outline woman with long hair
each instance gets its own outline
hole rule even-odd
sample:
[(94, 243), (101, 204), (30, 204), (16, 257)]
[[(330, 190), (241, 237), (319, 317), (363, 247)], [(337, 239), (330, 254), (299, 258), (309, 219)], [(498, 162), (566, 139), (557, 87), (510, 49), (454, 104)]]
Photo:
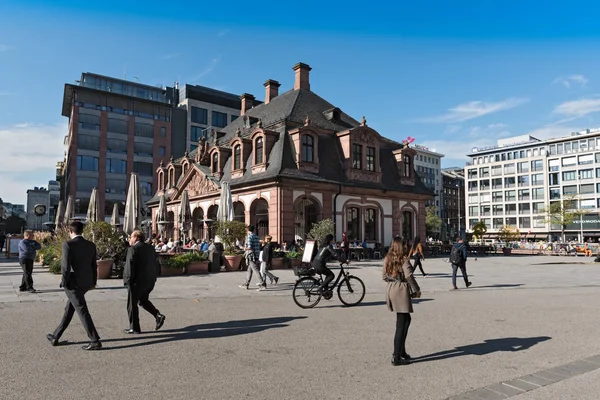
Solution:
[(416, 270), (417, 266), (419, 268), (423, 276), (423, 277), (427, 277), (427, 273), (425, 273), (422, 265), (421, 260), (424, 260), (424, 255), (423, 248), (420, 237), (416, 236), (410, 250), (410, 257), (414, 257), (415, 262), (412, 270)]
[(321, 295), (328, 290), (328, 285), (335, 277), (334, 273), (330, 269), (326, 267), (326, 263), (331, 260), (336, 260), (338, 259), (335, 253), (331, 247), (333, 243), (333, 235), (328, 234), (323, 240), (320, 246), (317, 254), (312, 261), (312, 265), (316, 272), (320, 274), (325, 275), (325, 278), (320, 286), (318, 290)]
[(390, 247), (389, 251), (384, 260), (383, 273), (383, 280), (388, 282), (386, 293), (386, 303), (389, 310), (397, 314), (396, 327), (394, 339), (394, 350), (392, 360), (392, 365), (406, 365), (410, 363), (411, 356), (406, 352), (405, 345), (408, 331), (411, 321), (410, 313), (413, 313), (412, 298), (421, 297), (420, 288), (415, 279), (410, 265), (409, 258), (410, 248), (407, 242), (396, 236)]

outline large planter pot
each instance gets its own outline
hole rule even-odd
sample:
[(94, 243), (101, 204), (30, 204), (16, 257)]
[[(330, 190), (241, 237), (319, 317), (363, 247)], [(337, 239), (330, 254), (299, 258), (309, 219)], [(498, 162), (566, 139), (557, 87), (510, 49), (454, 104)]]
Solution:
[(291, 260), (291, 267), (300, 267), (302, 264), (302, 260), (298, 258), (294, 258), (292, 259)]
[(512, 248), (503, 248), (503, 252), (504, 256), (510, 256), (512, 253)]
[(225, 255), (224, 258), (225, 262), (224, 263), (226, 270), (227, 271), (237, 271), (239, 268), (240, 264), (242, 260), (242, 255)]
[(279, 257), (277, 258), (273, 258), (271, 262), (271, 269), (282, 269), (284, 265), (284, 259), (283, 257)]
[(114, 262), (114, 260), (100, 260), (98, 261), (97, 262), (97, 278), (100, 279), (109, 279), (111, 274), (111, 269)]
[(170, 276), (177, 276), (182, 275), (186, 272), (184, 268), (168, 268), (164, 266), (161, 266), (161, 277)]
[(186, 268), (187, 274), (207, 274), (208, 272), (208, 268), (209, 262), (207, 261), (202, 261), (198, 262), (194, 262), (189, 264)]

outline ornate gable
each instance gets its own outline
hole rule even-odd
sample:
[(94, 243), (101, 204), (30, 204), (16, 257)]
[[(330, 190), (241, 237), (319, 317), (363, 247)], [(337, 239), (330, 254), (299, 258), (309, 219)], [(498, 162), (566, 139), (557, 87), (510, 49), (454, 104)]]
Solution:
[(201, 196), (208, 194), (218, 194), (220, 190), (219, 184), (214, 180), (208, 176), (195, 165), (193, 165), (186, 174), (180, 184), (175, 188), (175, 192), (171, 199), (175, 200), (179, 199), (183, 190), (187, 190), (189, 195), (191, 198)]

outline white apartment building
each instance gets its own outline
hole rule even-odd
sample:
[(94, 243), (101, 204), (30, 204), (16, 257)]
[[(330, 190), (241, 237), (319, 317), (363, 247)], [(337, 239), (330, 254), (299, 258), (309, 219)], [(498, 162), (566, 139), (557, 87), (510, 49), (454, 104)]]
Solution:
[(557, 139), (540, 140), (528, 135), (499, 140), (497, 145), (481, 148), (474, 148), (469, 156), (472, 160), (465, 166), (467, 227), (469, 231), (480, 219), (485, 223), (491, 236), (505, 225), (517, 227), (523, 236), (536, 240), (559, 240), (561, 235), (561, 226), (553, 226), (545, 222), (545, 210), (551, 202), (561, 201), (565, 195), (577, 195), (576, 208), (586, 212), (578, 221), (566, 227), (566, 240), (587, 240), (600, 237), (600, 129), (579, 131)]
[(434, 205), (437, 207), (437, 214), (443, 218), (441, 213), (443, 201), (442, 200), (441, 195), (443, 191), (443, 179), (441, 173), (441, 159), (445, 156), (425, 146), (419, 144), (411, 146), (416, 152), (414, 159), (414, 165), (417, 173), (426, 187), (433, 191), (437, 196), (433, 199), (426, 202), (427, 206)]

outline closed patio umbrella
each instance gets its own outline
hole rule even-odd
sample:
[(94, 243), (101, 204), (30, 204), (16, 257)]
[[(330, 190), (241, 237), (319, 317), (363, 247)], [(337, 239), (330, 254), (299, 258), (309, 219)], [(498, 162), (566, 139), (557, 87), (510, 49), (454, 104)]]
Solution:
[(183, 190), (182, 194), (181, 201), (178, 218), (179, 227), (184, 243), (186, 237), (186, 233), (189, 229), (190, 223), (192, 219), (188, 193), (187, 190)]
[(120, 221), (120, 217), (118, 205), (116, 202), (113, 206), (113, 210), (111, 218), (110, 223), (115, 228), (120, 226), (121, 225)]
[(98, 220), (98, 202), (97, 189), (93, 187), (92, 192), (89, 201), (88, 209), (87, 211), (86, 218), (86, 222), (88, 223), (93, 222), (97, 222)]
[(57, 207), (55, 222), (55, 229), (59, 229), (63, 226), (63, 222), (65, 215), (65, 211), (64, 204), (62, 200), (60, 200)]
[(217, 212), (217, 221), (232, 221), (234, 218), (234, 214), (231, 190), (228, 182), (222, 182), (221, 187), (220, 203)]
[(141, 210), (143, 205), (142, 203), (141, 190), (138, 175), (132, 172), (126, 199), (123, 230), (127, 235), (131, 235), (133, 231), (140, 228), (142, 220)]
[(69, 225), (71, 221), (74, 217), (74, 198), (73, 196), (69, 196), (66, 207), (64, 215), (63, 223), (65, 226)]
[(167, 218), (167, 210), (165, 198), (165, 194), (161, 194), (159, 198), (159, 204), (156, 216), (156, 222), (158, 227), (159, 233), (162, 238), (166, 233), (166, 227), (168, 223)]

